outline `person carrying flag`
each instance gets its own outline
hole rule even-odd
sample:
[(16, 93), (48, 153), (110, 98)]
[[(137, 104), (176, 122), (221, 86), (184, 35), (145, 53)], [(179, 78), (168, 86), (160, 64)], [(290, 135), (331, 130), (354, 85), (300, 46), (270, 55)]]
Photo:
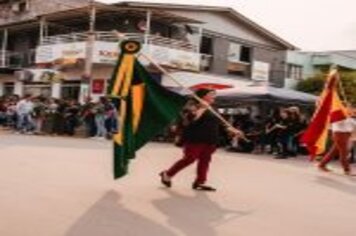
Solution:
[[(179, 172), (196, 161), (197, 161), (197, 175), (195, 180), (192, 185), (193, 190), (208, 191), (216, 191), (216, 189), (205, 184), (207, 177), (212, 155), (215, 151), (218, 144), (220, 120), (212, 114), (210, 110), (203, 104), (197, 101), (195, 101), (186, 108), (183, 117), (183, 122), (182, 138), (181, 142), (183, 147), (183, 158), (174, 163), (171, 167), (165, 170), (160, 173), (161, 183), (168, 188), (172, 185), (171, 179)], [(215, 98), (215, 91), (208, 89), (199, 89), (195, 94), (207, 104), (211, 106), (214, 102)], [(227, 129), (231, 133), (241, 136), (243, 134), (237, 130)]]
[(334, 143), (329, 151), (318, 165), (319, 170), (329, 171), (326, 166), (336, 155), (338, 155), (342, 164), (345, 175), (351, 175), (351, 170), (347, 159), (348, 151), (348, 146), (353, 128), (353, 123), (350, 117), (348, 110), (341, 100), (338, 94), (338, 86), (340, 86), (340, 76), (336, 69), (332, 69), (328, 77), (323, 91), (320, 96), (316, 111), (306, 131), (301, 138), (301, 142), (306, 145), (311, 157), (311, 160), (314, 160), (316, 156), (324, 153), (327, 139), (328, 137), (328, 130), (331, 126), (332, 134), (332, 139)]

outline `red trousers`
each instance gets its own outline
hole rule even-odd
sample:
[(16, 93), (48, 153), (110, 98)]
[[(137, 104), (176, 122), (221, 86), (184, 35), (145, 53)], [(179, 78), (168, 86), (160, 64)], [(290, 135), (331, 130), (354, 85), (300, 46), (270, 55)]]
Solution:
[(337, 155), (338, 155), (344, 170), (346, 172), (350, 171), (350, 165), (347, 159), (349, 153), (348, 146), (349, 141), (351, 136), (351, 133), (345, 132), (334, 132), (332, 137), (334, 142), (331, 148), (320, 163), (319, 166), (324, 167)]
[(180, 171), (193, 163), (197, 160), (198, 161), (197, 166), (197, 176), (195, 182), (199, 184), (204, 184), (206, 181), (212, 154), (213, 154), (216, 149), (216, 145), (204, 144), (194, 144), (188, 143), (183, 146), (183, 150), (184, 154), (183, 158), (179, 160), (166, 172), (169, 177), (173, 177), (175, 175)]

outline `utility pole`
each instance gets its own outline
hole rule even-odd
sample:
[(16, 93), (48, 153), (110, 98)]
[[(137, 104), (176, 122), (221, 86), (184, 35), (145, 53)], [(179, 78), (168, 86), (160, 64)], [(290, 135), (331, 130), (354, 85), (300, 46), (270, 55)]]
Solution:
[(2, 52), (1, 55), (1, 63), (2, 61), (1, 65), (2, 67), (6, 67), (6, 55), (7, 51), (8, 37), (8, 30), (6, 27), (3, 31), (3, 37), (1, 51)]
[(93, 59), (93, 55), (95, 43), (95, 31), (96, 13), (96, 9), (94, 0), (91, 0), (89, 4), (89, 28), (87, 40), (86, 45), (86, 52), (85, 65), (83, 77), (83, 85), (81, 91), (81, 102), (83, 102), (85, 97), (89, 97), (90, 95), (90, 87), (92, 80)]

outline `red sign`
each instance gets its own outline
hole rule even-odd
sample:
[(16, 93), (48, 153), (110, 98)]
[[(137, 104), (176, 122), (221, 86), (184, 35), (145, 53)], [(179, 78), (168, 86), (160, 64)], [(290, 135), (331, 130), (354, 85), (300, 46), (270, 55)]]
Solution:
[(105, 85), (105, 80), (103, 79), (95, 79), (93, 80), (92, 81), (92, 93), (95, 94), (102, 94), (104, 93)]

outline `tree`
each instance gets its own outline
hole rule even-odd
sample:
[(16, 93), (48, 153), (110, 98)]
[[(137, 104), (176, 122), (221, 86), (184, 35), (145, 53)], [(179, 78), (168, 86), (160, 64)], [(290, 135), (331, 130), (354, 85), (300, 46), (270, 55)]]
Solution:
[[(347, 101), (356, 106), (356, 72), (340, 72), (341, 81), (342, 89), (339, 89), (339, 93), (342, 99), (344, 100), (344, 94), (345, 94)], [(300, 81), (297, 85), (297, 90), (300, 91), (313, 94), (319, 96), (324, 86), (326, 75), (324, 74), (318, 74), (305, 80)]]

